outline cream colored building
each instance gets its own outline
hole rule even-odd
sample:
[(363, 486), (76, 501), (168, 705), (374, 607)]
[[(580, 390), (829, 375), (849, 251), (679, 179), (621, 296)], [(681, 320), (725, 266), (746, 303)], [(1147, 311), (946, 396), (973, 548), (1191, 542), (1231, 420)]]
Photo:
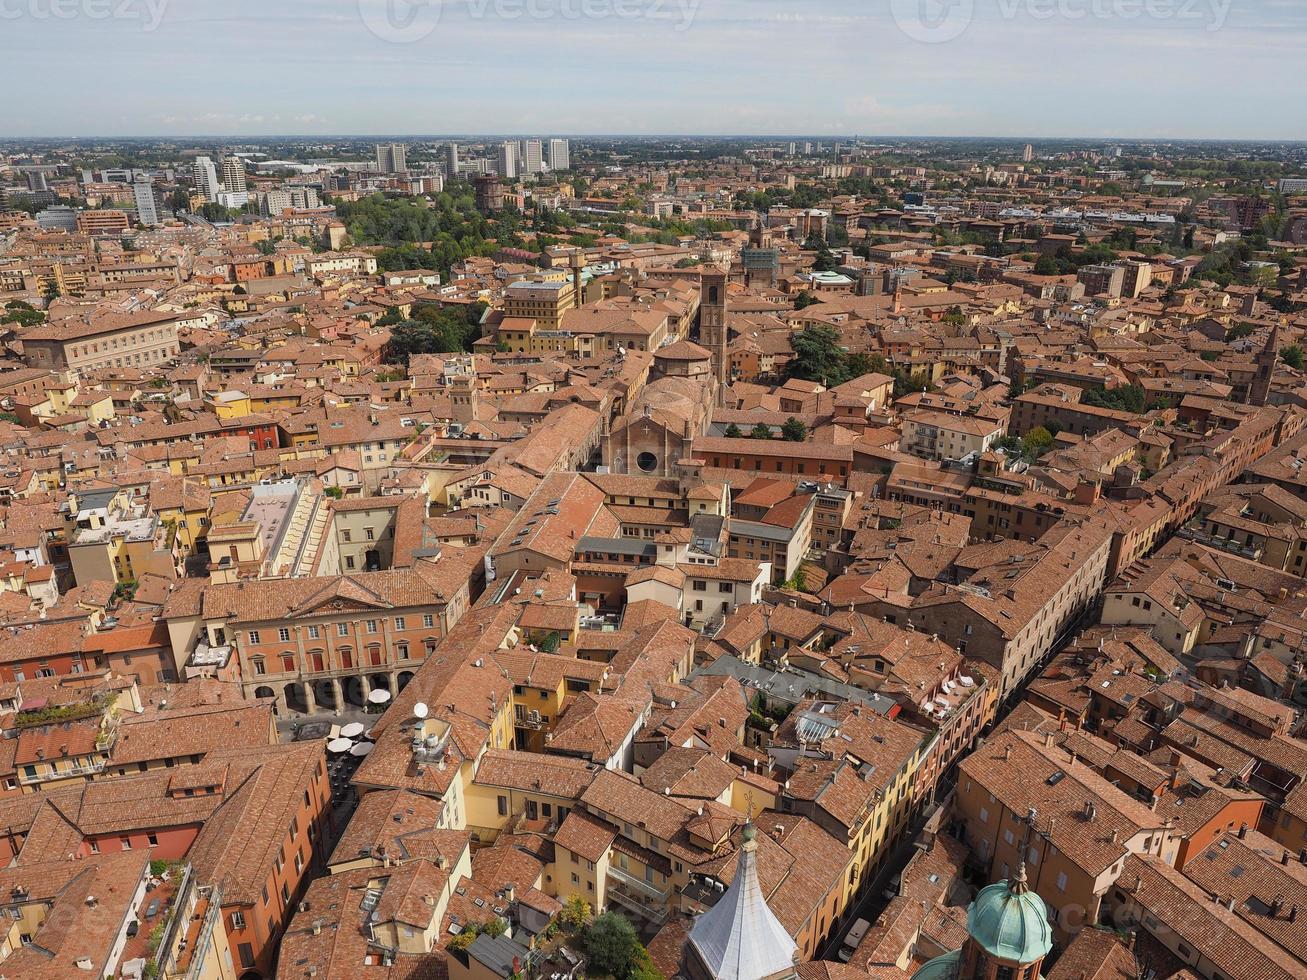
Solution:
[(38, 325), (23, 335), (24, 359), (34, 367), (58, 370), (72, 369), (86, 371), (120, 368), (139, 368), (159, 365), (174, 359), (180, 351), (177, 330), (178, 313), (173, 312), (149, 311), (125, 315), (88, 314), (83, 318), (71, 318)]

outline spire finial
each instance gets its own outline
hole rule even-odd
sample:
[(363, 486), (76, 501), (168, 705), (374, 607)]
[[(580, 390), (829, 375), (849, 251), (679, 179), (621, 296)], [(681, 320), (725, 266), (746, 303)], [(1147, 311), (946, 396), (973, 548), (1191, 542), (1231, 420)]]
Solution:
[(1018, 866), (1016, 873), (1009, 888), (1010, 892), (1015, 895), (1025, 894), (1028, 890), (1028, 882), (1025, 861), (1021, 861)]

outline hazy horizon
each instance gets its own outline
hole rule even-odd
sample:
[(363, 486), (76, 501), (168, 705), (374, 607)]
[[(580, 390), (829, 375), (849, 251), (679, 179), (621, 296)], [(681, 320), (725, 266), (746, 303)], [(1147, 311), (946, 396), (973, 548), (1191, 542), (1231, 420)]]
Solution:
[(1298, 141), (1307, 136), (1307, 103), (1286, 96), (1299, 90), (1307, 38), (1307, 4), (1286, 0), (769, 0), (282, 0), (273, 8), (263, 0), (0, 0), (0, 53), (32, 97), (0, 107), (0, 132), (9, 138), (366, 137), (429, 130), (472, 133), (481, 130), (599, 136), (785, 137), (801, 130), (898, 138)]

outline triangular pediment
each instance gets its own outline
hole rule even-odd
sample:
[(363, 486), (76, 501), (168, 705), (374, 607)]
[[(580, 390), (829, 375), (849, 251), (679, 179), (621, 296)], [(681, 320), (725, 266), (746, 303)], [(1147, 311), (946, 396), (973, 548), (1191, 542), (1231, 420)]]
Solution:
[(312, 594), (289, 612), (293, 615), (300, 616), (312, 613), (326, 613), (391, 608), (391, 604), (378, 594), (348, 577), (341, 576), (322, 589)]

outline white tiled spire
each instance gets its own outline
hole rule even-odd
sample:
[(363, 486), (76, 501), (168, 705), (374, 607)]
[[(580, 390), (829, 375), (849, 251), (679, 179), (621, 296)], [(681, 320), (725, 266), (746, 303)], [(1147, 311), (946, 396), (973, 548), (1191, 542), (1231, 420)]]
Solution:
[(715, 980), (759, 980), (763, 978), (793, 976), (796, 943), (768, 907), (759, 886), (756, 865), (756, 830), (751, 821), (744, 829), (737, 872), (730, 886), (714, 906), (695, 920), (689, 935), (690, 955), (695, 955)]

